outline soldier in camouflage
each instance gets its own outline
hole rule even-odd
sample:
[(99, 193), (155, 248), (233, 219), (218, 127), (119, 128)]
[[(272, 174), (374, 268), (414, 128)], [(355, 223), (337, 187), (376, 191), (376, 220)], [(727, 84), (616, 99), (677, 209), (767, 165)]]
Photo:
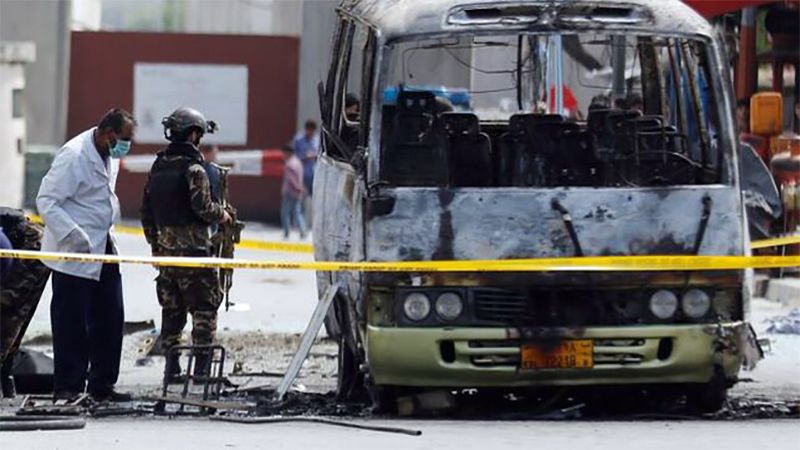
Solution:
[[(3, 396), (13, 396), (13, 384), (10, 377), (11, 364), (29, 324), (35, 312), (51, 271), (38, 260), (14, 260), (2, 275), (3, 282), (0, 288), (0, 378)], [(40, 251), (43, 227), (26, 218), (23, 211), (9, 208), (0, 208), (0, 226), (14, 249)]]
[[(216, 124), (206, 121), (202, 114), (190, 108), (180, 108), (162, 121), (165, 136), (171, 143), (158, 154), (145, 185), (141, 211), (141, 219), (147, 241), (151, 245), (153, 256), (173, 256), (206, 257), (211, 255), (210, 225), (229, 222), (231, 218), (222, 205), (212, 199), (209, 182), (198, 147), (204, 132), (215, 132)], [(207, 345), (213, 342), (217, 326), (217, 311), (222, 299), (217, 273), (215, 269), (162, 267), (156, 280), (158, 300), (162, 308), (162, 326), (161, 333), (162, 349), (167, 350), (179, 344), (182, 331), (187, 321), (187, 313), (192, 315), (192, 345)], [(181, 372), (176, 358), (168, 358), (166, 362), (166, 375), (171, 378)], [(208, 364), (200, 354), (195, 367), (201, 369)]]

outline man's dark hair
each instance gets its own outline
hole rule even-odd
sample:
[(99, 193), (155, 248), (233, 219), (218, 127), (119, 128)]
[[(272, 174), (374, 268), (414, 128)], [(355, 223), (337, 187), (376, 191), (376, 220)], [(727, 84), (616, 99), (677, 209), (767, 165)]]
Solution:
[(294, 152), (294, 147), (292, 143), (290, 142), (285, 144), (281, 147), (281, 151), (286, 154), (290, 154), (289, 153), (293, 154)]
[(345, 97), (345, 108), (349, 108), (353, 106), (360, 106), (360, 101), (358, 97), (354, 94), (352, 93), (348, 93)]
[(315, 130), (317, 129), (317, 125), (316, 121), (312, 120), (307, 120), (305, 123), (305, 129), (308, 130)]
[(113, 108), (104, 115), (97, 126), (98, 129), (106, 129), (111, 128), (115, 133), (120, 133), (126, 122), (129, 122), (136, 127), (137, 122), (133, 115), (129, 112), (120, 108)]

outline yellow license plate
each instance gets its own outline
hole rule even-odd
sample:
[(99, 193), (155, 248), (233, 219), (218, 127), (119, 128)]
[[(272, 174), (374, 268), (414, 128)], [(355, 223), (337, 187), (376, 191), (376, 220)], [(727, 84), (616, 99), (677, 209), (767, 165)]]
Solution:
[(521, 348), (521, 370), (552, 369), (591, 369), (593, 365), (593, 340), (566, 340), (557, 342), (524, 343)]

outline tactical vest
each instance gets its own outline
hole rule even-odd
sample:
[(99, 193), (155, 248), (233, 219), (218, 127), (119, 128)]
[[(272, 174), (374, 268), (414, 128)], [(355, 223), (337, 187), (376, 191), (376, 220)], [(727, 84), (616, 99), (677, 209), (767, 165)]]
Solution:
[(191, 165), (204, 163), (198, 151), (189, 144), (171, 144), (167, 149), (159, 153), (150, 173), (150, 201), (156, 227), (169, 226), (187, 226), (194, 223), (208, 225), (191, 210), (189, 184), (186, 174)]

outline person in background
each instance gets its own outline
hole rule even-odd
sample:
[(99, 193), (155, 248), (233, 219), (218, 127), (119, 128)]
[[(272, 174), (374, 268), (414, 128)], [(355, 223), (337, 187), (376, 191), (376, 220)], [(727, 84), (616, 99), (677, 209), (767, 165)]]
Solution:
[(281, 220), (284, 239), (288, 239), (292, 222), (296, 224), (299, 229), (301, 239), (304, 239), (306, 235), (306, 224), (301, 209), (301, 203), (305, 195), (305, 187), (303, 181), (303, 168), (299, 158), (297, 156), (296, 150), (287, 144), (283, 146), (282, 150), (285, 162), (281, 193), (282, 197), (281, 204)]
[[(221, 199), (222, 177), (220, 168), (216, 163), (217, 158), (219, 153), (219, 149), (217, 145), (203, 145), (200, 149), (204, 161), (202, 165), (205, 170), (208, 177), (211, 196), (212, 200), (217, 203), (220, 203)], [(217, 223), (212, 223), (209, 228), (212, 236), (218, 231), (219, 227)]]
[(354, 122), (358, 122), (360, 117), (360, 102), (357, 96), (352, 93), (348, 93), (345, 98), (345, 115), (348, 121)]
[(216, 163), (219, 152), (219, 147), (216, 145), (203, 145), (200, 150), (204, 161), (203, 166), (208, 176), (213, 201), (220, 202), (221, 178), (220, 168)]
[(351, 93), (348, 93), (345, 98), (345, 116), (346, 120), (341, 130), (340, 134), (343, 142), (354, 152), (357, 146), (360, 132), (360, 102), (357, 96)]
[(313, 187), (314, 170), (318, 153), (320, 148), (320, 139), (318, 133), (318, 127), (316, 121), (308, 119), (305, 123), (304, 130), (296, 135), (292, 143), (295, 154), (299, 159), (303, 168), (303, 182), (305, 189), (305, 195), (301, 202), (302, 210), (305, 216), (306, 221), (310, 223), (312, 215), (311, 198)]
[[(83, 132), (66, 143), (58, 152), (39, 189), (36, 204), (45, 224), (42, 248), (43, 252), (56, 252), (98, 254), (117, 254), (116, 242), (112, 233), (113, 224), (119, 217), (119, 203), (114, 191), (119, 168), (119, 159), (129, 152), (137, 123), (129, 112), (115, 107), (104, 115), (97, 126)], [(130, 401), (131, 395), (116, 392), (114, 387), (119, 375), (124, 316), (121, 277), (118, 264), (56, 261), (42, 261), (53, 271), (51, 312), (54, 358), (54, 400), (75, 399), (86, 389), (95, 401)]]

